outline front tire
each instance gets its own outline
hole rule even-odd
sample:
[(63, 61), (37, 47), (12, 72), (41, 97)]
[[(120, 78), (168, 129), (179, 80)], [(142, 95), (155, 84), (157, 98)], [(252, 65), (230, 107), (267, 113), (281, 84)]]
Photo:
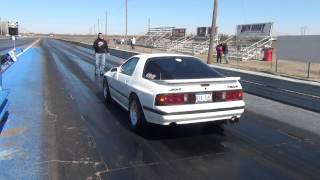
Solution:
[(131, 129), (137, 132), (142, 132), (143, 129), (146, 128), (147, 124), (145, 118), (141, 105), (137, 96), (136, 95), (132, 95), (131, 99), (130, 97), (129, 108), (129, 114)]
[(106, 79), (104, 79), (103, 82), (103, 94), (104, 102), (106, 103), (110, 103), (112, 98), (111, 97), (108, 83)]

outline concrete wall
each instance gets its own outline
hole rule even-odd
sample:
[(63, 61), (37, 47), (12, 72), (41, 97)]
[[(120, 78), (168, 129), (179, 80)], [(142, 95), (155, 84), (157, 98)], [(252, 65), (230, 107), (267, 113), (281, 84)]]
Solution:
[(303, 62), (307, 62), (320, 63), (320, 35), (309, 35), (305, 36), (279, 36), (277, 39), (277, 58), (280, 59), (294, 61)]

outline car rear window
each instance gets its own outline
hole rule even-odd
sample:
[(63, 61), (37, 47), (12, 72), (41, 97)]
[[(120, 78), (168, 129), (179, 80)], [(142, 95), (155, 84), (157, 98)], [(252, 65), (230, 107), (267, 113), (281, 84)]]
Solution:
[(223, 77), (221, 74), (198, 59), (191, 57), (157, 57), (148, 59), (145, 65), (143, 76), (144, 78), (152, 80), (164, 80), (185, 79), (195, 79), (214, 78), (218, 78)]

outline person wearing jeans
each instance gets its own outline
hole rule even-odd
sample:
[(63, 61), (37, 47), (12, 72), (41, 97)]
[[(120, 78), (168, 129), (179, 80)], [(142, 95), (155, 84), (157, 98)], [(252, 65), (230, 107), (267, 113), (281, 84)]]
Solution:
[(223, 49), (222, 44), (218, 44), (216, 47), (217, 57), (217, 63), (221, 63), (222, 59)]
[(95, 56), (96, 60), (95, 65), (95, 75), (101, 74), (100, 75), (102, 76), (104, 74), (105, 64), (106, 53), (109, 54), (109, 50), (107, 42), (104, 39), (102, 33), (100, 33), (99, 32), (98, 37), (94, 42), (93, 47), (95, 51)]
[(229, 54), (228, 47), (227, 43), (224, 43), (222, 47), (223, 47), (223, 52), (226, 63), (227, 65), (229, 63), (229, 59), (228, 52)]
[(95, 75), (99, 75), (97, 74), (103, 75), (105, 66), (105, 60), (106, 56), (105, 55), (107, 54), (103, 53), (95, 53), (96, 62), (95, 63)]

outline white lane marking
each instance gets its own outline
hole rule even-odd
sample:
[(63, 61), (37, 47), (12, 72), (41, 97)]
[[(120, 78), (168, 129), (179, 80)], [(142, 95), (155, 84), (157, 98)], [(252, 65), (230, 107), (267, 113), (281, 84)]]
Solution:
[(266, 86), (267, 85), (255, 82), (244, 80), (240, 80), (240, 81), (248, 83), (262, 86)]
[(243, 80), (239, 80), (243, 82), (257, 85), (266, 87), (270, 86), (268, 87), (273, 87), (275, 89), (282, 90), (280, 91), (285, 91), (287, 92), (296, 94), (310, 97), (318, 99), (320, 99), (320, 96), (308, 94), (304, 93), (291, 90), (287, 89), (279, 88), (268, 85), (263, 84), (250, 81)]
[(25, 53), (26, 52), (37, 43), (41, 40), (39, 39), (38, 39), (30, 45), (25, 49), (23, 51), (16, 55), (16, 57), (18, 57)]
[(300, 94), (298, 95), (308, 96), (314, 98), (320, 99), (320, 96), (319, 96), (308, 94), (303, 93), (299, 92), (286, 89), (282, 89), (280, 90), (286, 91), (291, 93)]
[(5, 160), (12, 159), (15, 154), (16, 154), (17, 150), (15, 150), (11, 148), (12, 149), (4, 150), (0, 151), (0, 161), (3, 160)]
[(269, 77), (270, 78), (283, 80), (296, 83), (300, 83), (310, 85), (320, 86), (320, 83), (318, 82), (303, 80), (291, 78), (281, 76), (277, 75), (269, 74), (260, 72), (256, 72), (245, 70), (233, 68), (228, 67), (224, 67), (215, 65), (209, 65), (209, 66), (220, 69), (232, 71), (248, 74), (253, 75), (265, 77)]

